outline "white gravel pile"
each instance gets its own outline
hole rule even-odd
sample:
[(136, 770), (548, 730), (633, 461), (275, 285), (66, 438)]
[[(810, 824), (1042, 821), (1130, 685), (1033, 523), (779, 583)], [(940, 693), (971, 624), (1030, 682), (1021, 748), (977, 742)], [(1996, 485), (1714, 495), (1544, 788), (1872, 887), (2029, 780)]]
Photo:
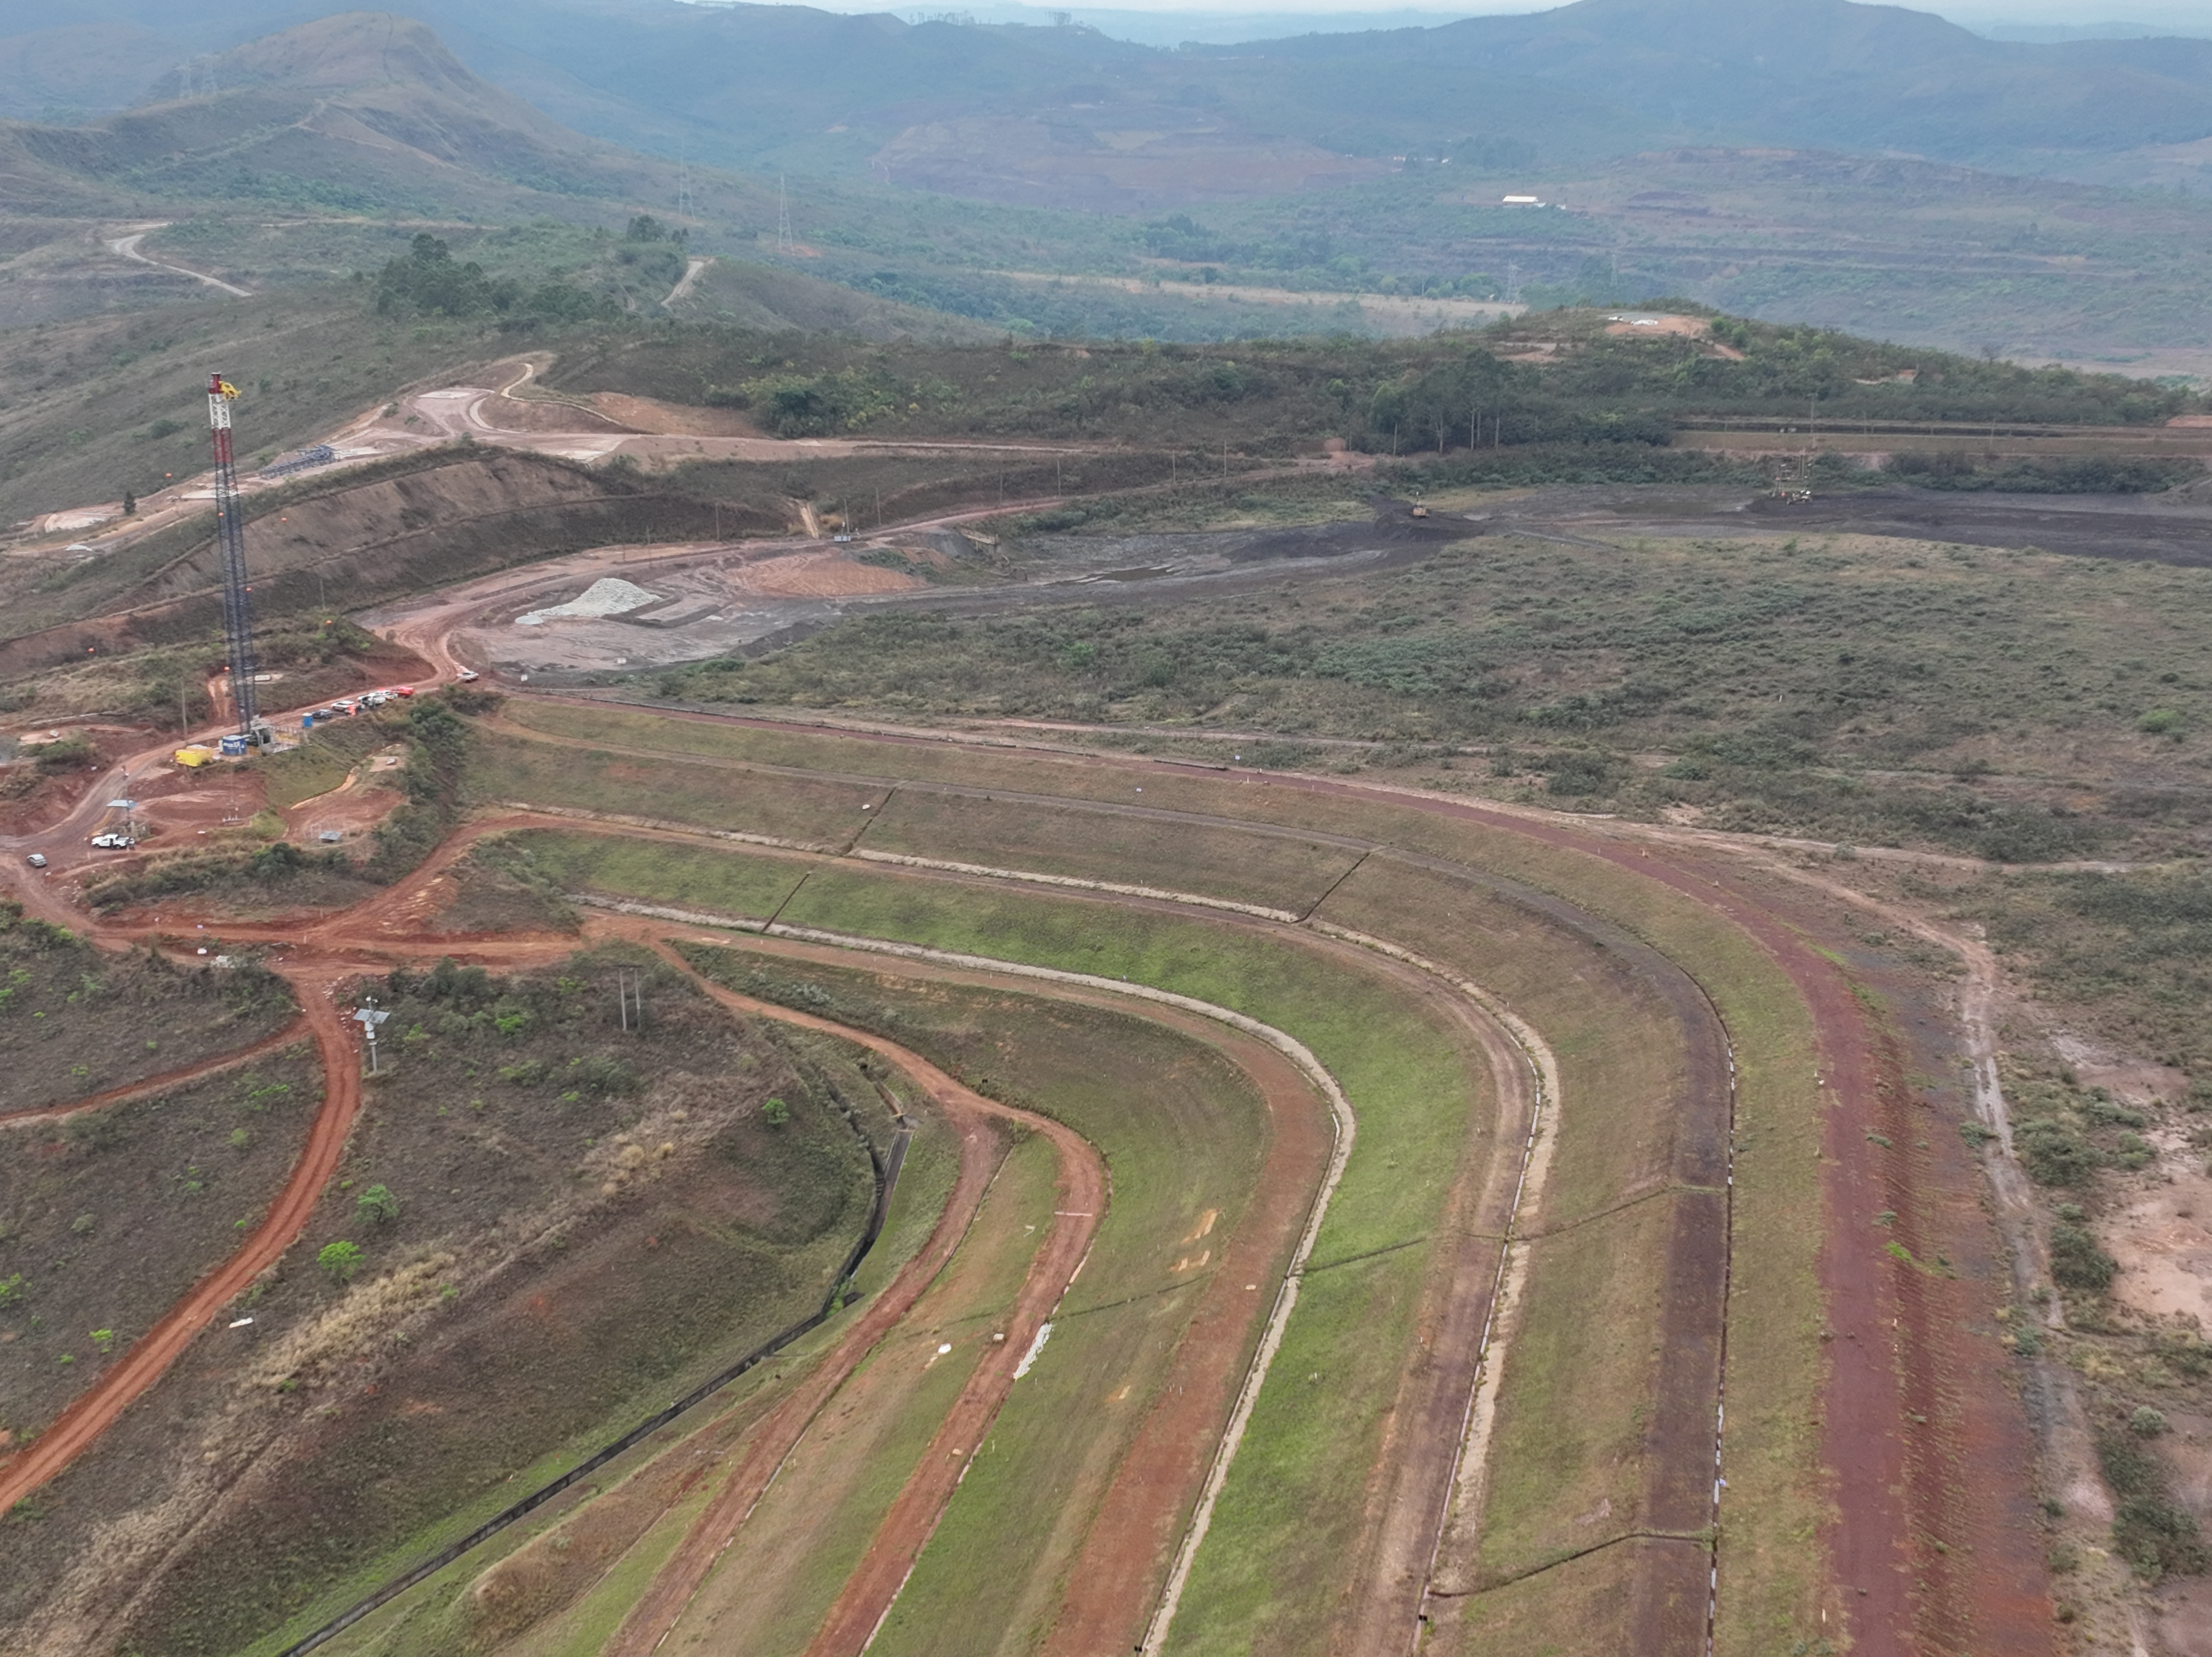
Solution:
[(563, 604), (536, 610), (517, 616), (515, 625), (537, 626), (552, 619), (595, 619), (664, 601), (660, 596), (620, 578), (601, 578), (576, 598)]

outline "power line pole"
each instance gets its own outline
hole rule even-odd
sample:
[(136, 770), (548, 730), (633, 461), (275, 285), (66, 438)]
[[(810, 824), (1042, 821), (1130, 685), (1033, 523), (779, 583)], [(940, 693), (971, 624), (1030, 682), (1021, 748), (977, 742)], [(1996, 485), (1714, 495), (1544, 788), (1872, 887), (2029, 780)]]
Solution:
[(779, 253), (789, 253), (794, 246), (788, 207), (787, 175), (779, 174), (779, 212), (776, 247)]

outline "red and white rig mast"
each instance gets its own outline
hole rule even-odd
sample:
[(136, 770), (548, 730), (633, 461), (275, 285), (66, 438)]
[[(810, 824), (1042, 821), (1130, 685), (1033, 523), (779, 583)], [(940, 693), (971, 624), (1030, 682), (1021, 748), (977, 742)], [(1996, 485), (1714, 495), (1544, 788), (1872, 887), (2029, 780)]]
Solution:
[(251, 743), (258, 718), (254, 686), (256, 673), (243, 531), (234, 458), (230, 404), (239, 397), (238, 390), (218, 373), (211, 376), (208, 396), (210, 422), (216, 464), (215, 496), (223, 586), (223, 610), (231, 695), (239, 733)]

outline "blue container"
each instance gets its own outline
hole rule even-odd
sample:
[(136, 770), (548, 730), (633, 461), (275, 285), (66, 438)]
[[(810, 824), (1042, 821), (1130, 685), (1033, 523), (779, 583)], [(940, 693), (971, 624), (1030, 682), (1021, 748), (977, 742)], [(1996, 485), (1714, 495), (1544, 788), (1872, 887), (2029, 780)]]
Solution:
[(242, 735), (230, 734), (221, 737), (219, 750), (222, 756), (227, 757), (243, 757), (247, 752), (246, 740)]

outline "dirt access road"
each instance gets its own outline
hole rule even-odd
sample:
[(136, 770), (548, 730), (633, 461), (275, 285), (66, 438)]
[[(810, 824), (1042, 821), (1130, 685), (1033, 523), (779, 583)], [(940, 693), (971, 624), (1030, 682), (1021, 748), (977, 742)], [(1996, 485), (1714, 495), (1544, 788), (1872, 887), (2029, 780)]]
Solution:
[[(522, 395), (555, 359), (542, 352), (487, 364), (483, 383), (410, 390), (359, 414), (319, 440), (337, 452), (334, 462), (283, 478), (267, 480), (251, 471), (238, 480), (241, 495), (247, 497), (301, 477), (340, 478), (349, 467), (407, 452), (463, 440), (589, 464), (622, 454), (643, 463), (718, 459), (771, 464), (871, 454), (1047, 456), (1105, 453), (1109, 446), (1081, 443), (836, 438), (792, 439), (680, 430), (686, 410), (674, 405), (657, 407), (656, 431), (628, 424), (586, 398), (560, 394)], [(208, 505), (215, 483), (211, 470), (183, 477), (140, 498), (137, 515), (127, 520), (108, 517), (100, 534), (71, 531), (70, 537), (100, 554), (118, 549)], [(137, 251), (138, 241), (157, 226), (147, 226), (109, 246), (122, 255), (245, 296), (240, 290), (199, 272), (153, 260)], [(73, 503), (50, 508), (47, 515), (117, 511), (112, 504)], [(1006, 510), (1036, 509), (1036, 503), (1018, 502)]]
[[(358, 1059), (333, 998), (336, 981), (359, 968), (295, 968), (287, 973), (320, 1052), (325, 1074), (323, 1102), (300, 1158), (266, 1216), (236, 1253), (205, 1278), (27, 1448), (0, 1462), (0, 1510), (3, 1512), (60, 1472), (167, 1371), (191, 1343), (261, 1272), (276, 1264), (305, 1227), (340, 1160), (362, 1098)], [(193, 1075), (226, 1068), (244, 1056), (234, 1053), (200, 1067)], [(296, 1025), (283, 1033), (285, 1040), (296, 1039)]]
[[(1058, 1160), (1057, 1208), (1022, 1284), (1000, 1344), (984, 1356), (847, 1583), (813, 1650), (859, 1653), (880, 1622), (933, 1528), (945, 1501), (977, 1453), (1012, 1384), (1012, 1371), (1082, 1262), (1109, 1201), (1105, 1167), (1094, 1149), (1063, 1125), (989, 1101), (911, 1052), (878, 1036), (737, 993), (697, 976), (666, 942), (667, 927), (632, 923), (618, 930), (650, 935), (656, 950), (726, 1006), (860, 1042), (898, 1065), (961, 1132), (961, 1161), (955, 1189), (928, 1242), (830, 1355), (757, 1430), (744, 1454), (605, 1648), (606, 1657), (645, 1657), (666, 1638), (799, 1439), (865, 1358), (902, 1320), (953, 1253), (977, 1210), (1003, 1147), (978, 1131), (983, 1121), (1010, 1121), (1048, 1138)], [(729, 938), (693, 929), (681, 936), (720, 945)]]

